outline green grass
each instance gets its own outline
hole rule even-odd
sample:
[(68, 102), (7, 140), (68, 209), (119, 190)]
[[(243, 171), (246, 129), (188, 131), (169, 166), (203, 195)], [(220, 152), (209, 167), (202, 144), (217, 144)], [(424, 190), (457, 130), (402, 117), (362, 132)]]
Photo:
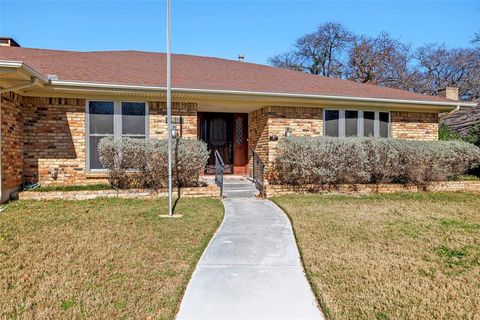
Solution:
[(182, 198), (178, 203), (177, 212), (184, 214), (182, 219), (171, 219), (159, 218), (158, 213), (167, 213), (167, 200), (163, 198), (155, 201), (124, 199), (100, 199), (85, 201), (20, 201), (10, 203), (7, 210), (0, 214), (0, 319), (173, 319), (184, 291), (199, 258), (223, 218), (223, 206), (219, 200), (203, 198)]
[(473, 319), (478, 316), (480, 289), (480, 196), (476, 194), (458, 193), (400, 193), (391, 195), (352, 196), (292, 195), (272, 199), (287, 212), (291, 219), (308, 278), (328, 319)]
[(63, 186), (59, 185), (55, 186), (40, 186), (39, 188), (35, 189), (28, 190), (26, 191), (45, 192), (66, 191), (86, 191), (105, 190), (109, 190), (113, 188), (108, 184), (93, 184), (91, 185), (69, 185)]

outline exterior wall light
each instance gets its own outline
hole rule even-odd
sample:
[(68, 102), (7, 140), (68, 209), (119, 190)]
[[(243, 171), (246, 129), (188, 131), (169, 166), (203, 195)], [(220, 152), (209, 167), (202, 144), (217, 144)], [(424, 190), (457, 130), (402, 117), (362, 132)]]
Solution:
[(171, 130), (171, 134), (172, 138), (177, 138), (179, 134), (178, 129), (177, 131), (177, 126), (175, 125), (173, 125)]
[(288, 127), (286, 127), (285, 130), (285, 137), (290, 137), (292, 134), (292, 132), (290, 128)]

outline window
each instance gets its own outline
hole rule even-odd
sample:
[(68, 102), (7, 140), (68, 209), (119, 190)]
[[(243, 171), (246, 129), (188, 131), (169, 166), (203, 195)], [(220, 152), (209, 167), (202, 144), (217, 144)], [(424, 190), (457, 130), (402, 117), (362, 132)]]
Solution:
[(345, 136), (357, 136), (358, 134), (358, 111), (354, 111), (348, 110), (346, 111), (345, 112)]
[(123, 137), (146, 139), (148, 130), (148, 111), (146, 103), (140, 102), (124, 102), (102, 101), (89, 101), (87, 105), (87, 153), (87, 170), (99, 170), (103, 169), (98, 154), (98, 144), (101, 139), (107, 137), (113, 137), (117, 139)]
[(126, 102), (122, 102), (122, 136), (142, 138), (145, 138), (146, 126), (145, 118), (146, 114), (146, 108), (145, 103)]
[(364, 121), (363, 125), (364, 127), (364, 131), (363, 135), (366, 137), (373, 136), (375, 136), (375, 112), (368, 111), (364, 111), (366, 112), (363, 112), (363, 117)]
[(389, 137), (390, 114), (387, 112), (380, 112), (379, 115), (379, 122), (380, 120), (379, 127), (379, 133), (380, 137)]
[(371, 136), (388, 138), (390, 135), (390, 113), (387, 112), (352, 110), (324, 110), (324, 132), (325, 136), (342, 137), (354, 136), (367, 137)]
[(324, 116), (325, 122), (325, 135), (330, 136), (338, 136), (339, 128), (339, 111), (337, 110), (325, 110), (325, 118)]

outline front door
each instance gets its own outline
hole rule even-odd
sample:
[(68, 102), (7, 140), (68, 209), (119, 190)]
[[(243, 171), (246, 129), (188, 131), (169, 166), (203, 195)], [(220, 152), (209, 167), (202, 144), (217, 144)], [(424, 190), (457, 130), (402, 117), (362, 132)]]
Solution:
[(247, 159), (248, 155), (247, 136), (247, 114), (233, 114), (233, 165), (234, 163), (233, 172), (235, 174), (247, 174)]
[(198, 114), (199, 120), (199, 138), (206, 143), (210, 152), (210, 156), (207, 164), (206, 173), (212, 175), (215, 171), (215, 151), (218, 151), (225, 164), (225, 173), (243, 174), (247, 174), (248, 150), (248, 125), (247, 114), (217, 113), (204, 112)]
[(202, 134), (202, 139), (207, 145), (210, 152), (210, 156), (207, 164), (206, 173), (215, 173), (215, 151), (218, 151), (224, 162), (225, 166), (225, 173), (233, 173), (233, 133), (231, 129), (232, 127), (232, 114), (212, 113), (203, 113)]

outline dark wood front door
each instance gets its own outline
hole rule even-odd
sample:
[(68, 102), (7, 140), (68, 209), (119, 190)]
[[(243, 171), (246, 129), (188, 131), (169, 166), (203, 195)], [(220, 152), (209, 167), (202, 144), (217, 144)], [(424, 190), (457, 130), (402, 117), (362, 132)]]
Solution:
[(247, 114), (233, 114), (233, 165), (234, 163), (233, 172), (235, 174), (247, 174), (247, 163), (248, 149), (247, 140), (248, 136), (247, 125)]
[(248, 152), (247, 137), (248, 139), (247, 114), (217, 113), (212, 113), (207, 112), (203, 113), (199, 113), (199, 138), (206, 143), (210, 152), (210, 157), (207, 164), (206, 173), (211, 174), (215, 172), (215, 151), (219, 152), (225, 164), (225, 173), (243, 174), (247, 173)]
[(232, 114), (210, 113), (203, 113), (202, 134), (202, 139), (207, 145), (210, 152), (210, 156), (207, 164), (206, 173), (215, 173), (215, 151), (218, 151), (224, 162), (225, 166), (225, 173), (233, 173), (233, 133), (231, 129), (232, 127)]

